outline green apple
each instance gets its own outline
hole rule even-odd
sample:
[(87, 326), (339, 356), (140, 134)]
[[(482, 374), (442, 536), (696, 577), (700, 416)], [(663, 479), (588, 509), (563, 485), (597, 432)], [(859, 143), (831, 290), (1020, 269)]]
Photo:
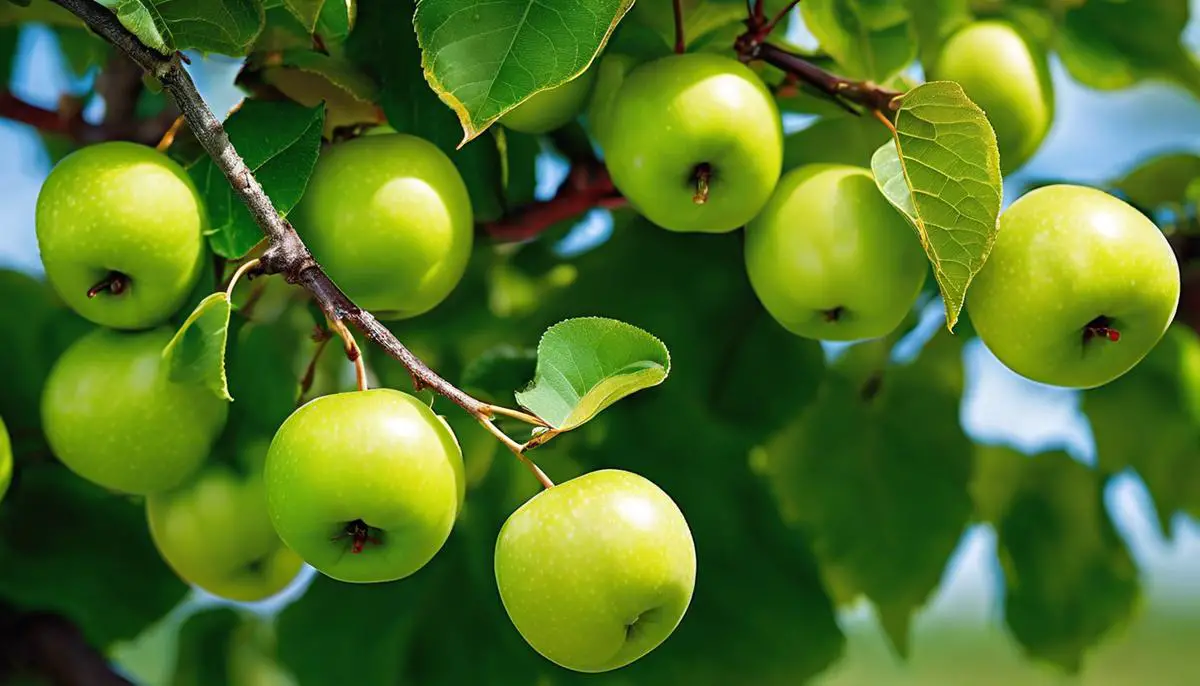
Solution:
[(13, 465), (13, 458), (11, 440), (6, 426), (2, 416), (0, 419), (0, 500), (3, 500), (11, 481)]
[(1043, 51), (1026, 38), (1011, 24), (1001, 20), (985, 20), (969, 24), (952, 35), (943, 47), (929, 73), (931, 79), (956, 81), (970, 98), (984, 110), (996, 133), (1000, 154), (1002, 172), (1007, 174), (1023, 166), (1040, 147), (1051, 127), (1055, 112), (1055, 97), (1050, 73)]
[(1049, 385), (1079, 388), (1097, 387), (1118, 378), (1136, 365), (1159, 341), (1175, 316), (1180, 296), (1180, 270), (1171, 246), (1155, 224), (1127, 203), (1095, 188), (1059, 184), (1036, 189), (1022, 196), (1001, 214), (995, 247), (968, 290), (967, 308), (971, 323), (981, 339), (1004, 365), (1028, 379)]
[(745, 228), (744, 262), (750, 282), (764, 308), (785, 328), (798, 336), (825, 340), (848, 341), (883, 337), (897, 328), (912, 309), (928, 274), (928, 260), (917, 236), (903, 216), (880, 193), (869, 169), (841, 164), (813, 164), (795, 168), (784, 175), (767, 205)]
[(335, 144), (320, 156), (302, 200), (291, 216), (294, 224), (316, 259), (357, 304), (384, 319), (412, 318), (433, 309), (453, 291), (465, 273), (474, 238), (473, 214), (466, 185), (450, 158), (432, 143), (408, 134), (380, 134)]
[(589, 132), (602, 150), (607, 148), (613, 104), (627, 74), (641, 62), (633, 56), (620, 53), (605, 53), (595, 68), (596, 73), (595, 82), (587, 106), (585, 115)]
[(605, 159), (614, 184), (637, 211), (658, 226), (672, 231), (722, 233), (742, 227), (764, 208), (782, 172), (783, 135), (779, 109), (762, 80), (745, 65), (732, 58), (710, 53), (691, 53), (660, 58), (638, 66), (627, 75), (614, 100), (609, 115)]
[(256, 466), (252, 458), (244, 475), (227, 464), (215, 463), (205, 468), (178, 488), (149, 495), (146, 499), (146, 513), (152, 539), (161, 556), (180, 578), (213, 594), (234, 601), (247, 602), (263, 600), (281, 592), (297, 575), (304, 564), (299, 556), (285, 546), (276, 533), (268, 513), (261, 458), (270, 446), (268, 442), (253, 442), (243, 449), (259, 455)]
[(430, 561), (447, 540), (458, 514), (464, 479), (462, 452), (447, 424), (415, 396), (382, 388), (321, 396), (298, 408), (282, 425), (272, 441), (265, 468), (268, 509), (275, 528), (284, 542), (319, 572), (339, 581), (360, 583), (393, 581), (412, 575)]
[(696, 579), (696, 554), (692, 535), (682, 512), (668, 495), (644, 477), (625, 471), (608, 469), (587, 473), (538, 493), (513, 513), (500, 530), (495, 552), (495, 574), (502, 602), (515, 627), (532, 648), (557, 665), (580, 672), (604, 672), (625, 666), (655, 649), (674, 632), (690, 604)]
[(174, 332), (162, 327), (144, 331), (130, 332), (96, 328), (78, 340), (57, 360), (48, 378), (41, 405), (44, 430), (53, 453), (74, 473), (103, 487), (128, 494), (144, 495), (177, 487), (201, 466), (224, 428), (229, 405), (200, 382), (172, 381), (161, 354)]
[(590, 65), (580, 75), (560, 85), (536, 93), (499, 118), (498, 122), (506, 128), (519, 132), (530, 134), (542, 134), (561, 128), (573, 119), (581, 112), (594, 84), (597, 70)]
[(86, 319), (103, 326), (122, 329), (149, 329), (161, 324), (181, 308), (201, 275), (205, 256), (206, 211), (196, 187), (181, 166), (153, 148), (129, 142), (107, 142), (84, 147), (66, 156), (54, 167), (40, 189), (36, 210), (36, 233), (42, 262), (49, 282), (68, 305)]

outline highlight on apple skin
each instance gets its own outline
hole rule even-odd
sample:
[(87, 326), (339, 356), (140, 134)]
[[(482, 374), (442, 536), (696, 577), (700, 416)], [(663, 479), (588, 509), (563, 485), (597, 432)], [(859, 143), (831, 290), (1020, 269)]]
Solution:
[(1180, 299), (1181, 277), (1178, 262), (1165, 236), (1149, 218), (1121, 199), (1094, 188), (1059, 183), (1029, 191), (1002, 213), (996, 242), (984, 266), (968, 290), (967, 313), (981, 340), (1004, 365), (1021, 376), (1043, 384), (1075, 388), (1095, 388), (1118, 378), (1138, 364), (1160, 340), (1174, 319)]

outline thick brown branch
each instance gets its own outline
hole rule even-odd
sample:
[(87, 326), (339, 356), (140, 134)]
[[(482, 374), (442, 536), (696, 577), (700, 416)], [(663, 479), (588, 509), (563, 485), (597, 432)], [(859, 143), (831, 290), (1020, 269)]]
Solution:
[(506, 242), (516, 242), (534, 238), (556, 223), (574, 218), (596, 207), (615, 208), (627, 202), (615, 188), (606, 170), (602, 165), (598, 165), (573, 167), (567, 179), (551, 200), (527, 204), (499, 220), (481, 225), (483, 231), (494, 239)]
[(476, 417), (490, 418), (489, 406), (466, 394), (438, 375), (414, 355), (385, 327), (369, 313), (355, 305), (323, 271), (291, 225), (279, 215), (261, 186), (231, 143), (223, 127), (198, 92), (178, 53), (168, 56), (153, 50), (128, 31), (108, 9), (91, 0), (53, 0), (83, 20), (90, 29), (120, 49), (144, 70), (159, 80), (179, 108), (193, 133), (238, 193), (270, 244), (260, 259), (266, 273), (282, 274), (288, 282), (305, 287), (331, 321), (347, 321), (408, 368), (418, 389), (427, 387), (448, 398)]
[(5, 617), (0, 630), (0, 681), (4, 680), (4, 668), (35, 672), (55, 686), (132, 686), (132, 682), (116, 673), (102, 654), (87, 642), (78, 627), (62, 616), (46, 613), (17, 614), (8, 608), (0, 608)]

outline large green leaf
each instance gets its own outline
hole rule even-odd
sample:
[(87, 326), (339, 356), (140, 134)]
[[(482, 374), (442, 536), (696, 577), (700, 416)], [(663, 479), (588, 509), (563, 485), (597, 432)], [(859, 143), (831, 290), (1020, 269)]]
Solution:
[(576, 77), (588, 68), (634, 0), (561, 0), (552, 4), (526, 0), (495, 0), (483, 4), (470, 0), (422, 0), (417, 6), (414, 22), (422, 51), (422, 65), (429, 83), (444, 101), (458, 115), (463, 131), (462, 145), (483, 133), (495, 120), (536, 93), (558, 86)]
[(1142, 163), (1113, 184), (1115, 188), (1126, 195), (1132, 203), (1148, 210), (1153, 210), (1164, 205), (1178, 205), (1187, 202), (1189, 186), (1200, 178), (1200, 156), (1189, 153), (1172, 153), (1154, 157)]
[(229, 401), (233, 400), (229, 393), (225, 367), (225, 356), (231, 313), (231, 305), (226, 293), (222, 291), (208, 296), (196, 307), (163, 351), (170, 377), (173, 381), (203, 384), (221, 399)]
[(1013, 636), (1030, 656), (1053, 663), (1074, 674), (1081, 669), (1085, 653), (1131, 619), (1140, 598), (1139, 572), (1123, 540), (1118, 536), (1104, 504), (1104, 479), (1063, 452), (1041, 454), (1028, 462), (1007, 512), (998, 524), (1000, 558), (1005, 577), (1005, 617)]
[(168, 55), (174, 51), (191, 49), (235, 56), (245, 55), (265, 24), (265, 12), (260, 0), (101, 0), (101, 4), (113, 10), (122, 24), (148, 46)]
[[(248, 100), (224, 124), (230, 139), (280, 213), (286, 215), (300, 200), (316, 162), (320, 147), (324, 113), (324, 107), (306, 108), (291, 102)], [(208, 242), (216, 254), (232, 259), (240, 258), (263, 239), (262, 231), (254, 221), (238, 194), (210, 157), (203, 156), (187, 169), (204, 198), (212, 227)]]
[(911, 63), (917, 55), (917, 44), (912, 25), (904, 0), (877, 0), (870, 2), (859, 0), (805, 0), (800, 6), (806, 25), (819, 42), (821, 47), (837, 60), (840, 73), (845, 76), (883, 82), (893, 77)]
[(0, 512), (0, 597), (22, 609), (51, 611), (63, 614), (79, 626), (90, 643), (104, 649), (117, 641), (132, 639), (182, 601), (188, 589), (161, 559), (149, 535), (143, 506), (128, 499), (115, 496), (77, 476), (57, 464), (47, 462), (25, 466), (14, 481)]
[(649, 333), (620, 321), (597, 317), (585, 317), (563, 321), (548, 329), (539, 342), (535, 376), (530, 386), (516, 394), (517, 402), (556, 429), (566, 431), (581, 425), (615, 402), (633, 393), (663, 383), (670, 371), (670, 355), (665, 345)]
[(323, 19), (330, 21), (332, 17), (339, 19), (348, 29), (353, 27), (356, 15), (356, 0), (283, 0), (284, 5), (301, 23), (309, 33), (317, 32), (318, 22)]
[(1161, 78), (1173, 80), (1200, 95), (1200, 67), (1195, 56), (1182, 43), (1182, 31), (1189, 23), (1189, 0), (1091, 0), (1074, 7), (1068, 12), (1062, 25), (1056, 51), (1073, 77), (1089, 87), (1110, 90), (1127, 88), (1144, 79)]
[(795, 423), (767, 444), (767, 461), (781, 505), (789, 520), (812, 536), (821, 567), (832, 569), (851, 587), (860, 590), (878, 606), (894, 646), (903, 654), (906, 650), (908, 617), (924, 604), (941, 579), (945, 567), (973, 513), (969, 485), (973, 461), (972, 446), (959, 424), (960, 384), (944, 371), (960, 369), (961, 340), (944, 331), (911, 366), (894, 366), (864, 382), (839, 372), (829, 372), (817, 400)]
[(1153, 498), (1162, 534), (1169, 536), (1173, 533), (1172, 523), (1177, 514), (1200, 507), (1200, 336), (1184, 324), (1175, 324), (1140, 364), (1123, 376), (1105, 385), (1082, 393), (1081, 406), (1090, 421), (1095, 441), (1098, 466), (1106, 472), (1115, 474), (1132, 467), (1142, 479)]
[(1002, 199), (1002, 182), (996, 136), (981, 109), (969, 99), (956, 82), (939, 81), (923, 84), (904, 95), (896, 116), (896, 136), (877, 151), (870, 162), (878, 187), (914, 226), (933, 267), (944, 302), (948, 329), (954, 329), (970, 283), (985, 263), (995, 242)]

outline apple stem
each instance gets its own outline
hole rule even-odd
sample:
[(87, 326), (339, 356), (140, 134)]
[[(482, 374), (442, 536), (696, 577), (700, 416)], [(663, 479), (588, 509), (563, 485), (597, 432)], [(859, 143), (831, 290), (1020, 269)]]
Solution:
[(125, 291), (129, 285), (129, 278), (124, 274), (117, 271), (110, 271), (102, 280), (90, 288), (87, 292), (88, 299), (94, 298), (101, 293), (106, 291), (113, 295), (119, 295)]
[(306, 395), (311, 388), (315, 378), (316, 367), (323, 352), (332, 338), (332, 333), (316, 325), (313, 339), (316, 343), (316, 347), (303, 375), (300, 381), (300, 387), (296, 405), (298, 407), (304, 404)]
[(490, 418), (479, 418), (479, 422), (500, 441), (530, 470), (546, 490), (555, 486), (554, 482), (531, 460), (524, 454), (529, 444), (523, 445), (518, 443), (498, 428)]
[(1084, 328), (1083, 338), (1085, 343), (1094, 338), (1106, 339), (1112, 342), (1117, 342), (1121, 339), (1119, 330), (1111, 326), (1111, 322), (1108, 317), (1102, 315), (1093, 320)]
[(700, 163), (695, 169), (693, 175), (695, 182), (696, 192), (693, 197), (694, 203), (700, 205), (704, 204), (708, 201), (709, 195), (709, 189), (712, 171), (711, 166), (707, 163)]
[(686, 50), (686, 42), (685, 38), (682, 0), (674, 0), (673, 7), (674, 11), (675, 39), (674, 53), (683, 55)]
[[(226, 290), (226, 299), (232, 302), (232, 297), (234, 289), (240, 278), (248, 272), (260, 266), (260, 259), (252, 259), (241, 265), (235, 272), (231, 278)], [(254, 278), (251, 276), (248, 278)]]
[(357, 387), (359, 391), (369, 390), (369, 386), (365, 364), (358, 346), (353, 336), (344, 323), (340, 320), (327, 319), (332, 329), (337, 332), (344, 342), (346, 356), (355, 366)]

